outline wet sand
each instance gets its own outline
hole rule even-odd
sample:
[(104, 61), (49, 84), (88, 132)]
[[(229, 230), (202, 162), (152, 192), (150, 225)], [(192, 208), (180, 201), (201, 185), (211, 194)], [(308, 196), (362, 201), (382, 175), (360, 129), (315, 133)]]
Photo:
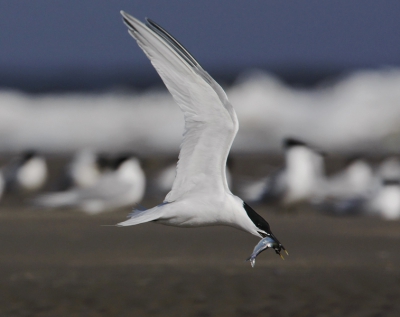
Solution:
[(25, 208), (9, 208), (0, 212), (0, 316), (400, 316), (400, 222), (388, 222), (372, 218), (332, 218), (305, 210), (282, 215), (261, 205), (257, 210), (268, 219), (276, 236), (284, 243), (291, 254), (283, 261), (269, 249), (258, 257), (254, 268), (244, 261), (258, 241), (257, 238), (228, 227), (216, 227), (193, 229), (182, 229), (153, 224), (124, 228), (103, 225), (114, 224), (124, 219), (129, 210), (123, 210), (94, 217), (85, 215), (77, 211), (36, 211)]
[[(353, 316), (357, 317), (400, 316), (400, 221), (390, 222), (368, 217), (329, 217), (307, 208), (299, 208), (289, 213), (270, 206), (253, 206), (256, 210), (268, 220), (273, 231), (290, 253), (283, 262), (271, 249), (258, 256), (254, 269), (245, 261), (259, 240), (246, 233), (227, 227), (214, 227), (191, 229), (174, 228), (151, 223), (133, 227), (119, 228), (112, 225), (126, 219), (130, 208), (94, 216), (88, 216), (76, 210), (52, 211), (32, 210), (17, 196), (8, 196), (0, 202), (0, 316), (83, 316), (87, 317), (108, 316), (261, 316), (265, 317), (294, 316)], [(260, 158), (238, 158), (234, 167), (234, 177), (265, 174), (272, 165), (263, 165)], [(157, 160), (146, 162), (146, 175), (154, 175), (161, 165)], [(148, 208), (162, 201), (160, 196), (156, 200), (150, 195), (142, 204)], [(64, 164), (57, 159), (51, 163), (52, 176)]]

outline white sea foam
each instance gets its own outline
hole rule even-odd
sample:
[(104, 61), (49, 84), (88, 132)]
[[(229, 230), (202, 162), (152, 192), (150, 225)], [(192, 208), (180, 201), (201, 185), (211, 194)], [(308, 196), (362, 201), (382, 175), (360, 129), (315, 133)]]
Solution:
[[(377, 71), (359, 71), (333, 84), (311, 89), (296, 89), (286, 86), (277, 79), (267, 74), (259, 72), (244, 76), (234, 85), (227, 89), (228, 96), (235, 108), (240, 122), (240, 129), (233, 146), (233, 151), (246, 152), (279, 150), (282, 138), (289, 136), (301, 138), (326, 150), (400, 150), (400, 69), (387, 69)], [(0, 91), (0, 151), (20, 151), (27, 148), (33, 148), (48, 152), (68, 152), (87, 147), (98, 150), (131, 150), (141, 153), (178, 153), (183, 127), (183, 116), (166, 90), (148, 90), (147, 92), (126, 94), (118, 93), (89, 94), (29, 95), (13, 91)]]

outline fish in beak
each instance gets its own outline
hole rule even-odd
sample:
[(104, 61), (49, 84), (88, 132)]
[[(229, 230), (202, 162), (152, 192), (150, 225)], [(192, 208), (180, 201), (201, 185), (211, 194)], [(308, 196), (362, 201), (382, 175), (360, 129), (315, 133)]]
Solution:
[(262, 252), (270, 248), (274, 249), (277, 254), (283, 259), (285, 259), (284, 258), (281, 253), (282, 249), (288, 255), (287, 251), (279, 241), (278, 241), (272, 234), (265, 237), (259, 241), (259, 242), (255, 247), (252, 254), (251, 255), (246, 261), (250, 261), (252, 267), (254, 267), (256, 257)]

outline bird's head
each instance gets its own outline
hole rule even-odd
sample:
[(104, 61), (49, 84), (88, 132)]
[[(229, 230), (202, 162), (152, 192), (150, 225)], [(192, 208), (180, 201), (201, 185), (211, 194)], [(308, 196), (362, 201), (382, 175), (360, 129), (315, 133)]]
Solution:
[[(251, 208), (250, 206), (243, 202), (243, 206), (247, 214), (250, 219), (259, 230), (257, 231), (259, 235), (263, 238), (260, 242), (255, 248), (253, 252), (252, 256), (255, 254), (252, 264), (255, 260), (255, 257), (260, 253), (268, 248), (271, 248), (283, 259), (281, 252), (282, 250), (289, 254), (284, 247), (274, 235), (271, 230), (268, 222)], [(250, 258), (247, 260), (251, 260), (251, 256)]]

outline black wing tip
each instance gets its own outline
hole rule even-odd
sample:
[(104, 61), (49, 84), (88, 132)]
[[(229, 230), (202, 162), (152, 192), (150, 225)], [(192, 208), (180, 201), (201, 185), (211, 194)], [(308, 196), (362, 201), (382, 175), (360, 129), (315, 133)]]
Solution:
[(146, 23), (147, 26), (151, 28), (152, 27), (153, 27), (165, 33), (174, 40), (177, 41), (172, 35), (157, 23), (153, 20), (147, 17), (145, 17)]
[(157, 26), (159, 25), (151, 19), (147, 17), (145, 17), (146, 22), (147, 22), (152, 25)]
[[(147, 17), (145, 17), (147, 27), (148, 26), (154, 27), (156, 28), (164, 33), (168, 33), (166, 34), (170, 37), (172, 37), (172, 35), (157, 23), (153, 20)], [(176, 40), (174, 37), (173, 39), (176, 41)]]
[(183, 45), (174, 37), (166, 30), (158, 24), (149, 18), (146, 17), (146, 26), (150, 28), (153, 31), (160, 36), (166, 41), (168, 42), (171, 47), (193, 67), (199, 67), (199, 63), (197, 61)]
[(128, 26), (129, 29), (134, 31), (137, 32), (137, 30), (132, 24), (129, 20), (130, 15), (125, 12), (122, 9), (120, 12), (121, 16), (122, 14), (123, 22), (124, 22), (126, 26)]
[(129, 20), (124, 17), (123, 18), (123, 22), (127, 25), (129, 29), (134, 31), (137, 32), (137, 29), (131, 24)]
[[(176, 39), (167, 31), (162, 27), (151, 19), (146, 16), (146, 26), (154, 32), (170, 45), (181, 57), (185, 59), (188, 64), (192, 67), (201, 67), (197, 61), (180, 42)], [(120, 12), (123, 18), (124, 23), (126, 24), (131, 31), (138, 32), (138, 31), (132, 24), (129, 20), (131, 16), (122, 10)]]

